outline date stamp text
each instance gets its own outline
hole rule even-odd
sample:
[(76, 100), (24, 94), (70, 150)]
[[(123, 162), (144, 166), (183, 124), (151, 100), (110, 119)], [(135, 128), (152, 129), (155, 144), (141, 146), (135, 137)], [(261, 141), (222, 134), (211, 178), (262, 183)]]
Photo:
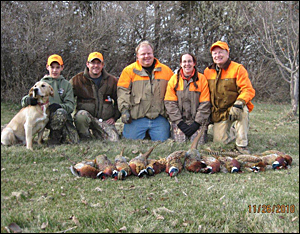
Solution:
[(288, 205), (283, 205), (278, 204), (274, 205), (266, 204), (261, 204), (259, 205), (248, 205), (248, 209), (249, 213), (294, 213), (295, 211), (295, 206), (294, 204)]

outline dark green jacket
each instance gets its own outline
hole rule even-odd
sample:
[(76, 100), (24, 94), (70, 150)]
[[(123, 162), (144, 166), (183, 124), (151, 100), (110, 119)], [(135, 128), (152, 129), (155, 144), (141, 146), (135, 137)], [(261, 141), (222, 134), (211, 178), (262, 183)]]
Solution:
[[(54, 91), (54, 95), (52, 98), (50, 95), (49, 100), (50, 104), (55, 103), (59, 104), (62, 108), (66, 110), (68, 114), (68, 120), (69, 120), (73, 121), (71, 115), (75, 108), (75, 101), (72, 86), (69, 81), (65, 79), (62, 75), (57, 78), (53, 78), (47, 75), (46, 75), (40, 80), (46, 82), (51, 85)], [(30, 96), (28, 95), (27, 95), (22, 98), (21, 103), (22, 107), (26, 107), (26, 102), (25, 100)]]

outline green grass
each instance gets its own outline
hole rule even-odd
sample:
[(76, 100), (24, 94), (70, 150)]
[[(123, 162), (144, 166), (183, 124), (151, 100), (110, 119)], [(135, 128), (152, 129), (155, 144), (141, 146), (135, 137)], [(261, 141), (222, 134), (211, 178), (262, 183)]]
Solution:
[[(1, 232), (7, 232), (6, 227), (13, 222), (19, 225), (23, 232), (122, 232), (127, 233), (148, 232), (176, 232), (217, 233), (221, 232), (240, 233), (256, 232), (261, 233), (286, 232), (299, 233), (299, 117), (291, 118), (287, 115), (290, 109), (290, 105), (277, 105), (262, 103), (254, 103), (255, 107), (250, 116), (249, 148), (254, 154), (273, 148), (291, 155), (293, 159), (292, 168), (285, 170), (251, 173), (247, 172), (239, 174), (219, 173), (210, 175), (184, 171), (175, 178), (169, 178), (165, 172), (149, 178), (128, 177), (125, 181), (116, 181), (109, 179), (103, 181), (76, 177), (72, 175), (69, 169), (71, 161), (78, 162), (84, 159), (93, 159), (100, 154), (105, 154), (112, 160), (126, 146), (124, 154), (130, 158), (135, 157), (138, 151), (145, 152), (155, 143), (146, 139), (137, 141), (122, 139), (119, 143), (94, 140), (74, 145), (63, 145), (52, 148), (42, 145), (34, 144), (34, 152), (26, 150), (25, 146), (18, 145), (9, 147), (1, 146)], [(154, 148), (150, 158), (164, 157), (177, 150), (190, 148), (190, 144), (175, 143), (170, 139)], [(296, 206), (294, 212), (271, 213), (253, 212), (254, 206), (265, 205), (278, 205)], [(12, 104), (1, 103), (1, 126), (6, 125), (20, 107)], [(209, 141), (205, 146), (217, 150), (221, 148), (228, 150), (233, 148), (234, 144), (225, 145), (212, 143), (212, 136), (209, 134)]]

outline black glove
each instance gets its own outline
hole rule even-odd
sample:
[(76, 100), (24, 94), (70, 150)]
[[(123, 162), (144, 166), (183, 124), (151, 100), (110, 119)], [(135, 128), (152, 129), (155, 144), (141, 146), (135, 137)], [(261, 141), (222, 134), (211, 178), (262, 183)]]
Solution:
[(36, 98), (31, 97), (27, 97), (25, 101), (28, 107), (28, 105), (30, 105), (34, 106), (38, 104), (38, 102)]
[(186, 135), (188, 134), (186, 132), (188, 131), (189, 127), (185, 122), (181, 121), (177, 124), (177, 125), (180, 130)]
[(130, 124), (132, 121), (131, 114), (130, 116), (129, 110), (126, 110), (122, 112), (121, 119), (124, 124)]
[(49, 108), (50, 112), (52, 113), (56, 111), (58, 109), (62, 107), (58, 104), (56, 103), (54, 103), (50, 105)]
[(191, 136), (199, 129), (200, 125), (199, 123), (195, 122), (194, 122), (190, 125), (189, 125), (188, 129), (185, 134), (189, 137)]

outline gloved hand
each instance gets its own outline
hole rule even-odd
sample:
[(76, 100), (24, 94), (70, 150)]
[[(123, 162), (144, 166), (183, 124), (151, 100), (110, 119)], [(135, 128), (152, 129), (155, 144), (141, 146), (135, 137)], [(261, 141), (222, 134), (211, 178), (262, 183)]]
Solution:
[(186, 135), (188, 134), (186, 132), (188, 131), (189, 127), (185, 122), (181, 121), (177, 124), (177, 125), (180, 130)]
[(231, 108), (229, 112), (229, 120), (232, 121), (239, 120), (241, 119), (241, 115), (243, 111), (244, 104), (241, 100), (237, 100)]
[(200, 125), (199, 123), (195, 122), (194, 122), (190, 125), (189, 125), (188, 129), (185, 134), (189, 137), (191, 136), (199, 129)]
[(57, 109), (61, 108), (61, 105), (57, 104), (58, 103), (54, 103), (50, 105), (49, 104), (49, 109), (51, 113), (55, 112)]
[(121, 119), (124, 124), (130, 124), (132, 121), (131, 114), (130, 116), (129, 110), (126, 110), (122, 112)]
[(25, 101), (27, 105), (31, 105), (34, 106), (38, 104), (38, 103), (37, 99), (29, 96), (30, 97), (27, 97)]

